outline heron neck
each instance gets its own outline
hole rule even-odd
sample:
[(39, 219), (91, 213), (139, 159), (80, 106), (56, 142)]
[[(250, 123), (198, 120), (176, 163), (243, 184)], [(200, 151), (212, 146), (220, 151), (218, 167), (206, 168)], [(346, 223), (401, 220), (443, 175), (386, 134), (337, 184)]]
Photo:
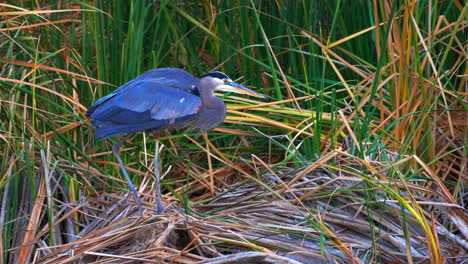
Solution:
[(212, 90), (208, 89), (201, 89), (200, 92), (200, 97), (203, 105), (208, 106), (210, 106), (211, 105), (213, 101), (215, 101), (217, 100), (213, 98), (217, 98), (214, 94)]

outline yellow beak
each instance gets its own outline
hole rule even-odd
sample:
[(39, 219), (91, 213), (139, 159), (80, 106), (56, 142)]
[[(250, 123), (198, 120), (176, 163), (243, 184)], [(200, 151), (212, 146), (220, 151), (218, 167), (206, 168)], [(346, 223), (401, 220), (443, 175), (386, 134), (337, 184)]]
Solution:
[(217, 86), (215, 89), (216, 90), (228, 92), (232, 92), (242, 94), (246, 94), (252, 96), (261, 98), (265, 98), (265, 96), (259, 93), (253, 91), (237, 83), (230, 81), (232, 82), (227, 82), (223, 84)]

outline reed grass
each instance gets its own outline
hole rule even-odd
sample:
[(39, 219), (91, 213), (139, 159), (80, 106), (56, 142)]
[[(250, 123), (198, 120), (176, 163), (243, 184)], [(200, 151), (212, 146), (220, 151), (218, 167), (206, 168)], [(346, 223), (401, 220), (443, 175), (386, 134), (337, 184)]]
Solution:
[[(76, 261), (78, 255), (89, 261), (106, 260), (118, 263), (130, 260), (183, 263), (223, 261), (221, 254), (246, 263), (256, 258), (298, 261), (313, 260), (344, 263), (456, 263), (464, 258), (468, 249), (468, 227), (466, 213), (468, 118), (466, 7), (461, 1), (263, 1), (245, 0), (223, 1), (75, 1), (7, 1), (0, 4), (0, 262), (11, 263)], [(124, 216), (127, 211), (114, 207), (128, 188), (110, 151), (115, 139), (97, 141), (84, 112), (95, 101), (148, 69), (170, 66), (185, 69), (197, 76), (212, 70), (220, 70), (266, 96), (265, 101), (221, 94), (229, 108), (226, 122), (205, 137), (191, 133), (163, 137), (161, 157), (165, 201), (175, 208), (165, 217), (148, 214), (135, 222)], [(142, 132), (125, 145), (121, 156), (144, 197), (144, 205), (151, 211), (153, 139)], [(165, 248), (155, 255), (122, 243), (139, 237), (138, 228), (151, 228), (159, 238), (157, 242), (145, 237), (143, 245)], [(181, 234), (185, 236), (180, 245), (173, 240)], [(193, 227), (195, 231), (181, 231), (184, 225)], [(67, 258), (74, 246), (78, 254)]]

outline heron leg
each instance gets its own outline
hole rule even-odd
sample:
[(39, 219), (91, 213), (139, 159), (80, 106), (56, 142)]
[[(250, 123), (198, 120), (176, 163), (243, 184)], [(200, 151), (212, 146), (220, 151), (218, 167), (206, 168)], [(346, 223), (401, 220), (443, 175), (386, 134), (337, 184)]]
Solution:
[(157, 214), (160, 214), (164, 211), (164, 207), (162, 201), (161, 193), (160, 174), (159, 151), (159, 147), (160, 143), (158, 134), (153, 134), (155, 138), (156, 148), (154, 158), (155, 181), (155, 185), (157, 200)]
[(136, 189), (131, 180), (129, 176), (125, 166), (120, 156), (119, 151), (120, 146), (128, 139), (129, 139), (131, 135), (128, 135), (118, 141), (117, 143), (113, 145), (112, 149), (113, 153), (117, 160), (126, 179), (130, 190), (133, 194), (134, 196), (140, 211), (140, 214), (142, 214), (143, 210), (140, 199), (139, 195), (137, 193)]

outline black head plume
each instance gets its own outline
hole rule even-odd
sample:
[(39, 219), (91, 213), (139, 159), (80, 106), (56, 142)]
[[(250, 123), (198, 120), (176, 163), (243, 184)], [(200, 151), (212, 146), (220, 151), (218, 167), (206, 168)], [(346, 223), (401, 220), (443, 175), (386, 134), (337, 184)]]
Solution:
[(222, 79), (229, 79), (230, 81), (230, 78), (225, 74), (224, 73), (215, 71), (216, 72), (211, 72), (207, 73), (204, 75), (200, 77), (200, 79), (206, 77), (210, 77)]

